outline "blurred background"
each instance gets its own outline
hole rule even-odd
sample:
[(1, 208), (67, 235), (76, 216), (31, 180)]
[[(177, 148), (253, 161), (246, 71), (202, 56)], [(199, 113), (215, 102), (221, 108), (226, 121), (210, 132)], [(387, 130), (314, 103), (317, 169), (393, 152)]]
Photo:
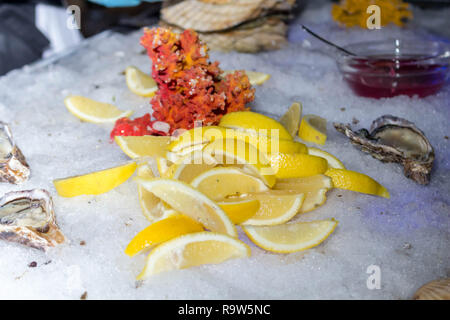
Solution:
[[(246, 52), (253, 52), (278, 49), (287, 39), (286, 35), (289, 27), (289, 21), (301, 15), (305, 6), (319, 6), (327, 2), (334, 2), (342, 7), (336, 7), (332, 13), (337, 25), (344, 27), (358, 27), (358, 0), (349, 1), (303, 0), (247, 0), (245, 8), (252, 7), (248, 11), (234, 8), (229, 3), (245, 1), (207, 0), (170, 0), (166, 1), (150, 0), (145, 1), (133, 0), (69, 0), (65, 1), (57, 0), (38, 1), (0, 1), (0, 75), (40, 59), (49, 57), (74, 47), (85, 38), (91, 37), (106, 30), (127, 33), (145, 26), (158, 24), (171, 27), (176, 30), (191, 28), (197, 30), (212, 49), (221, 50), (234, 50)], [(404, 1), (392, 0), (396, 7), (401, 3), (407, 3), (414, 19), (402, 20), (409, 15), (402, 14), (402, 9), (397, 9), (397, 16), (390, 13), (389, 23), (404, 23), (425, 29), (444, 38), (450, 39), (450, 0), (430, 0), (426, 1), (408, 0)], [(386, 10), (394, 10), (389, 7), (389, 1), (379, 1), (387, 4)], [(442, 10), (446, 10), (447, 14), (442, 14)]]

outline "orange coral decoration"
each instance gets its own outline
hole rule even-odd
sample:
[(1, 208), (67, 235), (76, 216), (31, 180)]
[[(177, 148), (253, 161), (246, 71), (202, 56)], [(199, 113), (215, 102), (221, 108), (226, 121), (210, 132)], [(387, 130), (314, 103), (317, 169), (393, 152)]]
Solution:
[(151, 101), (153, 116), (156, 120), (163, 121), (170, 125), (170, 133), (179, 128), (190, 129), (194, 127), (194, 123), (199, 121), (204, 125), (210, 125), (217, 124), (223, 115), (230, 112), (248, 110), (245, 105), (254, 100), (254, 92), (244, 71), (237, 71), (222, 78), (222, 71), (218, 66), (218, 62), (208, 62), (209, 57), (207, 47), (201, 43), (195, 31), (187, 30), (180, 34), (174, 33), (167, 29), (160, 28), (146, 29), (140, 43), (147, 49), (148, 54), (152, 61), (152, 76), (158, 86), (158, 91)]
[(380, 15), (380, 25), (385, 26), (390, 23), (394, 23), (399, 26), (403, 26), (406, 21), (412, 18), (412, 13), (410, 9), (409, 4), (405, 3), (401, 0), (341, 0), (339, 4), (334, 4), (332, 8), (332, 16), (334, 20), (347, 27), (358, 26), (362, 28), (367, 28), (367, 20), (371, 14), (366, 12), (368, 7), (371, 5), (376, 5), (380, 7), (381, 14)]

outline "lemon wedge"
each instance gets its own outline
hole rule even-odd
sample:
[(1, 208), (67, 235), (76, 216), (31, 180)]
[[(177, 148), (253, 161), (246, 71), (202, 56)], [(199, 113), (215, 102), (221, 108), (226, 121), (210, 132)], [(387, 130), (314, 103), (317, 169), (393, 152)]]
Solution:
[(109, 191), (123, 183), (131, 177), (135, 171), (137, 166), (136, 162), (132, 162), (127, 164), (115, 167), (78, 176), (74, 176), (62, 179), (57, 179), (53, 181), (56, 190), (59, 195), (63, 197), (72, 197), (82, 195), (98, 195)]
[(188, 217), (183, 215), (177, 215), (161, 220), (152, 224), (138, 233), (126, 247), (125, 252), (128, 256), (132, 257), (140, 252), (160, 243), (164, 242), (179, 236), (190, 233), (203, 231), (204, 229), (199, 223)]
[(134, 93), (140, 96), (146, 97), (150, 97), (154, 96), (158, 88), (156, 83), (150, 75), (146, 74), (137, 68), (133, 66), (128, 66), (125, 71), (126, 82), (129, 89)]
[(194, 152), (191, 154), (189, 154), (179, 159), (168, 168), (162, 175), (162, 177), (176, 179), (184, 182), (189, 183), (196, 177), (202, 173), (215, 167), (218, 163), (213, 158), (202, 152)]
[(242, 197), (244, 199), (250, 200), (255, 199), (259, 201), (260, 205), (259, 210), (250, 218), (243, 223), (243, 225), (255, 225), (259, 226), (264, 225), (275, 225), (284, 223), (292, 219), (301, 209), (304, 198), (304, 194), (280, 194), (271, 190), (266, 192), (254, 194), (249, 194)]
[(137, 278), (139, 281), (145, 279), (152, 275), (177, 269), (182, 269), (205, 264), (216, 264), (234, 258), (250, 257), (250, 250), (249, 246), (237, 239), (223, 234), (210, 232), (199, 232), (183, 235), (163, 243), (152, 250), (147, 257), (146, 264), (142, 272)]
[(146, 156), (164, 157), (167, 151), (166, 149), (169, 143), (171, 138), (168, 136), (158, 136), (146, 135), (144, 136), (115, 136), (115, 141), (126, 155), (133, 159)]
[(263, 115), (259, 113), (248, 111), (241, 111), (239, 112), (232, 112), (227, 114), (222, 117), (220, 121), (219, 126), (227, 128), (237, 129), (242, 130), (260, 135), (265, 135), (273, 138), (280, 139), (292, 140), (293, 138), (283, 125), (279, 122), (267, 116)]
[(302, 107), (301, 103), (297, 102), (294, 102), (288, 110), (280, 119), (280, 123), (285, 127), (292, 137), (295, 137), (298, 131), (300, 123), (300, 121), (302, 113)]
[(268, 189), (264, 182), (260, 179), (254, 176), (245, 173), (240, 169), (232, 167), (218, 167), (204, 172), (196, 177), (191, 183), (191, 185), (212, 199), (222, 199), (228, 196), (244, 194), (264, 191)]
[(95, 123), (113, 123), (120, 118), (129, 117), (132, 113), (132, 111), (123, 111), (119, 109), (115, 106), (111, 104), (99, 102), (82, 96), (68, 96), (64, 101), (66, 108), (75, 116), (81, 120), (88, 122)]
[(345, 169), (345, 167), (343, 163), (337, 158), (331, 154), (323, 150), (313, 147), (308, 147), (308, 154), (321, 157), (326, 159), (328, 163), (328, 167), (331, 168), (341, 169)]
[(323, 242), (335, 229), (338, 223), (336, 220), (320, 220), (319, 221), (291, 223), (273, 226), (243, 226), (242, 228), (249, 238), (258, 246), (268, 251), (280, 253), (290, 253), (305, 250), (316, 246)]
[[(170, 209), (161, 200), (152, 193), (148, 191), (140, 185), (138, 183), (138, 196), (143, 215), (150, 221), (153, 222), (162, 219), (166, 216), (166, 212)], [(139, 165), (137, 169), (137, 177), (145, 179), (149, 179), (154, 178), (154, 176), (150, 166), (146, 163)]]
[(136, 178), (135, 180), (144, 188), (169, 205), (173, 209), (190, 217), (199, 222), (209, 230), (230, 235), (236, 238), (237, 232), (234, 225), (223, 210), (214, 202), (204, 194), (187, 184), (177, 180), (161, 178), (153, 179), (148, 179)]
[(316, 115), (309, 114), (303, 117), (299, 128), (298, 135), (302, 140), (322, 145), (324, 145), (327, 138), (326, 127), (326, 119), (320, 117)]
[(321, 174), (325, 172), (328, 168), (328, 163), (326, 159), (319, 157), (306, 154), (295, 153), (295, 154), (278, 153), (271, 155), (270, 159), (271, 165), (274, 171), (277, 178), (291, 178), (312, 176), (317, 174)]
[(220, 164), (225, 164), (230, 165), (239, 164), (244, 165), (244, 169), (262, 180), (267, 186), (271, 187), (275, 184), (276, 180), (274, 173), (270, 164), (269, 159), (255, 147), (242, 140), (232, 139), (227, 139), (223, 140), (216, 140), (207, 145), (203, 150), (204, 153), (214, 158)]
[(380, 196), (386, 198), (390, 198), (389, 192), (386, 188), (370, 177), (364, 174), (349, 170), (343, 169), (338, 169), (330, 168), (324, 174), (332, 178), (333, 184), (335, 188), (345, 189), (357, 192)]
[(158, 157), (156, 160), (157, 167), (159, 175), (162, 176), (166, 173), (168, 169), (173, 163), (169, 160), (168, 160), (164, 157)]
[(246, 221), (252, 217), (256, 214), (260, 207), (260, 202), (256, 199), (225, 199), (216, 203), (220, 204), (219, 205), (226, 213), (233, 223), (240, 224)]
[[(270, 79), (270, 74), (259, 72), (244, 70), (247, 75), (249, 79), (249, 81), (252, 86), (257, 85), (261, 85), (265, 82)], [(236, 71), (234, 70), (224, 70), (223, 75), (224, 76), (228, 75), (227, 74), (233, 73)]]
[(333, 186), (331, 178), (323, 174), (313, 175), (313, 176), (297, 178), (277, 179), (277, 181), (273, 188), (276, 190), (293, 190), (299, 193), (305, 193), (318, 190), (324, 188), (329, 189), (333, 188)]

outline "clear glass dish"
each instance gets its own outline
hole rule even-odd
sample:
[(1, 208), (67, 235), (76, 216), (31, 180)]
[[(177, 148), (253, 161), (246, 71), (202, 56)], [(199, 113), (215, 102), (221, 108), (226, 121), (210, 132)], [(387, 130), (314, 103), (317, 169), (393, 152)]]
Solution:
[(340, 55), (337, 59), (337, 65), (345, 80), (355, 93), (360, 96), (376, 98), (389, 97), (403, 95), (423, 97), (437, 93), (446, 82), (449, 73), (450, 53), (450, 45), (442, 42), (410, 40), (388, 39), (390, 40), (356, 43), (343, 47), (358, 56)]

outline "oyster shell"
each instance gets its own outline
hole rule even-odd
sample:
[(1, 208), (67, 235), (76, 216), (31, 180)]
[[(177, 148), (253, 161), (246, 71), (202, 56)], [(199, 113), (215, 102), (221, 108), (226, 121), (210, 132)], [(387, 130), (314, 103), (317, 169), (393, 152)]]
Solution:
[(185, 29), (193, 29), (200, 32), (211, 32), (227, 30), (237, 26), (247, 21), (266, 16), (273, 13), (286, 13), (290, 11), (295, 4), (295, 0), (213, 0), (187, 0), (183, 1), (165, 1), (164, 7), (161, 11), (161, 19), (168, 24)]
[(413, 299), (418, 300), (450, 300), (450, 281), (449, 277), (444, 279), (441, 279), (429, 282), (421, 287), (416, 292), (413, 296)]
[(21, 183), (25, 181), (29, 178), (30, 172), (29, 166), (26, 161), (25, 158), (20, 150), (16, 145), (12, 137), (12, 134), (10, 128), (7, 124), (0, 121), (0, 182), (7, 182), (15, 184)]
[(52, 200), (50, 194), (45, 190), (39, 189), (14, 192), (9, 192), (0, 198), (0, 239), (20, 243), (24, 245), (45, 251), (48, 248), (64, 242), (65, 238), (56, 224)]
[(390, 115), (385, 115), (374, 120), (369, 131), (365, 129), (357, 131), (352, 131), (351, 126), (340, 123), (333, 123), (336, 130), (344, 134), (350, 139), (352, 144), (361, 147), (362, 151), (369, 153), (375, 158), (384, 162), (394, 162), (401, 163), (404, 167), (404, 172), (405, 176), (420, 184), (428, 184), (430, 180), (430, 175), (435, 157), (434, 150), (424, 133), (408, 120)]

